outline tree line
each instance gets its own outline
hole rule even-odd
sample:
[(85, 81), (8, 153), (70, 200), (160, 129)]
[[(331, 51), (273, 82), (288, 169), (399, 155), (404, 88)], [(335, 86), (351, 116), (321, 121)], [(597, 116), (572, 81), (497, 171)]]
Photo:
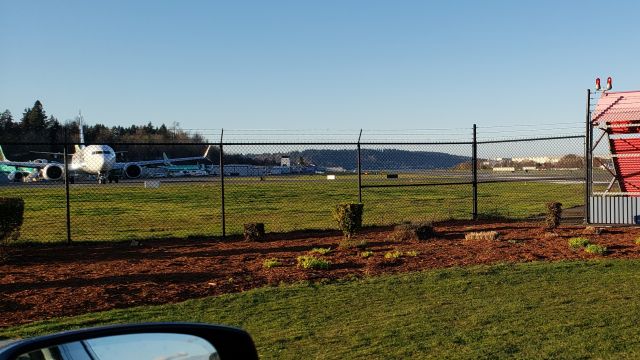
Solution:
[[(199, 134), (190, 134), (176, 126), (168, 127), (164, 124), (156, 127), (151, 122), (142, 126), (132, 125), (127, 127), (119, 126), (108, 127), (102, 124), (87, 125), (83, 124), (84, 135), (86, 144), (110, 144), (118, 151), (126, 151), (127, 160), (136, 160), (161, 157), (164, 151), (171, 157), (193, 156), (201, 153), (205, 149), (201, 146), (187, 145), (191, 143), (203, 143), (207, 140)], [(42, 103), (38, 99), (32, 107), (25, 108), (20, 119), (16, 119), (10, 111), (6, 110), (0, 114), (0, 142), (7, 157), (13, 160), (33, 160), (33, 151), (62, 152), (62, 143), (79, 143), (78, 119), (70, 122), (62, 123), (53, 115), (47, 115)], [(178, 145), (153, 145), (153, 143), (175, 143)], [(23, 145), (15, 143), (39, 143), (43, 145)], [(146, 145), (116, 145), (119, 143), (133, 143)]]

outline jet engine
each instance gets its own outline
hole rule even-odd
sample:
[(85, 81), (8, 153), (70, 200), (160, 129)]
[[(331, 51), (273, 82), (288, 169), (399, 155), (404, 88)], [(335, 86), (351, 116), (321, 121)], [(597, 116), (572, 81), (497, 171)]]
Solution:
[(54, 181), (59, 180), (63, 177), (64, 173), (64, 168), (59, 164), (49, 164), (43, 168), (41, 174), (42, 172), (42, 177), (46, 180), (50, 180)]
[(130, 164), (126, 164), (123, 168), (125, 174), (127, 178), (135, 179), (139, 178), (142, 174), (143, 169), (140, 165), (133, 163)]

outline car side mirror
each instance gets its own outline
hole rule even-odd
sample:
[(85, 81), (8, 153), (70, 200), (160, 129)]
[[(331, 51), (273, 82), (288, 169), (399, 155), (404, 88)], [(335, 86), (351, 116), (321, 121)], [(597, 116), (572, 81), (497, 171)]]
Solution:
[(259, 359), (254, 344), (248, 333), (239, 329), (222, 326), (203, 324), (175, 323), (149, 323), (145, 324), (120, 325), (79, 330), (66, 332), (18, 341), (0, 349), (0, 360), (200, 360), (253, 359)]

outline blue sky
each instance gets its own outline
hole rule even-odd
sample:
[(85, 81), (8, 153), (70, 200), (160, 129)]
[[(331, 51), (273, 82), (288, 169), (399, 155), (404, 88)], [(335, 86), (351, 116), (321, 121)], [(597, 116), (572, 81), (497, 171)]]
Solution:
[(596, 76), (613, 76), (616, 90), (631, 90), (640, 88), (639, 54), (637, 16), (640, 6), (635, 2), (568, 1), (230, 1), (0, 1), (2, 28), (0, 35), (0, 109), (9, 108), (17, 117), (38, 98), (48, 112), (63, 120), (73, 118), (81, 108), (87, 122), (114, 125), (179, 122), (184, 129), (383, 129), (468, 128), (475, 122), (480, 127), (561, 123), (578, 124), (584, 120), (585, 92)]

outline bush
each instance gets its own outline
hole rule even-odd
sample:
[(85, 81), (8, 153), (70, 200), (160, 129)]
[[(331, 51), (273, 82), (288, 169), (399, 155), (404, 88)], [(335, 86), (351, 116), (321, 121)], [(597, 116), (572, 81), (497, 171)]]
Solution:
[(345, 238), (339, 243), (338, 247), (341, 249), (354, 249), (352, 248), (362, 249), (366, 248), (368, 246), (368, 242), (365, 239), (359, 240)]
[(264, 241), (265, 237), (265, 227), (263, 223), (248, 223), (244, 225), (244, 239), (247, 241)]
[(402, 224), (395, 226), (394, 231), (391, 236), (391, 240), (396, 241), (424, 240), (430, 239), (435, 236), (435, 232), (431, 222), (426, 222), (425, 223), (413, 224)]
[(547, 212), (545, 218), (545, 229), (551, 230), (557, 228), (560, 224), (561, 217), (562, 213), (562, 204), (558, 202), (550, 202), (546, 204)]
[(485, 231), (483, 232), (472, 232), (465, 234), (465, 240), (471, 241), (480, 240), (496, 240), (500, 234), (496, 231)]
[(373, 256), (373, 251), (364, 251), (360, 253), (360, 256), (363, 258), (367, 258)]
[(575, 238), (570, 238), (568, 241), (569, 247), (574, 248), (572, 249), (582, 248), (588, 246), (590, 243), (589, 239), (580, 237), (573, 237)]
[(385, 260), (386, 259), (389, 260), (396, 260), (402, 257), (402, 252), (395, 250), (396, 251), (388, 252), (384, 255)]
[(640, 245), (640, 237), (637, 237), (634, 242), (635, 242), (636, 245)]
[(263, 261), (263, 268), (270, 269), (270, 268), (282, 266), (282, 264), (279, 259), (275, 258), (268, 258)]
[(331, 252), (331, 248), (330, 247), (328, 248), (314, 248), (308, 252), (312, 253), (316, 253), (322, 255), (323, 255), (327, 254)]
[(333, 217), (346, 238), (351, 238), (356, 232), (360, 230), (362, 226), (363, 204), (359, 203), (357, 204), (342, 204), (336, 205), (333, 211)]
[(607, 253), (607, 248), (603, 246), (595, 244), (587, 244), (585, 248), (585, 252), (593, 254), (603, 255)]
[(16, 240), (19, 236), (20, 227), (23, 225), (24, 205), (24, 201), (20, 198), (0, 198), (0, 260), (4, 259), (7, 255), (7, 251), (6, 247), (11, 240)]
[(405, 251), (405, 255), (412, 257), (415, 257), (419, 255), (419, 252), (414, 250), (406, 252)]
[(330, 265), (330, 262), (326, 260), (318, 258), (314, 256), (306, 255), (308, 256), (297, 256), (297, 267), (304, 269), (328, 269)]

